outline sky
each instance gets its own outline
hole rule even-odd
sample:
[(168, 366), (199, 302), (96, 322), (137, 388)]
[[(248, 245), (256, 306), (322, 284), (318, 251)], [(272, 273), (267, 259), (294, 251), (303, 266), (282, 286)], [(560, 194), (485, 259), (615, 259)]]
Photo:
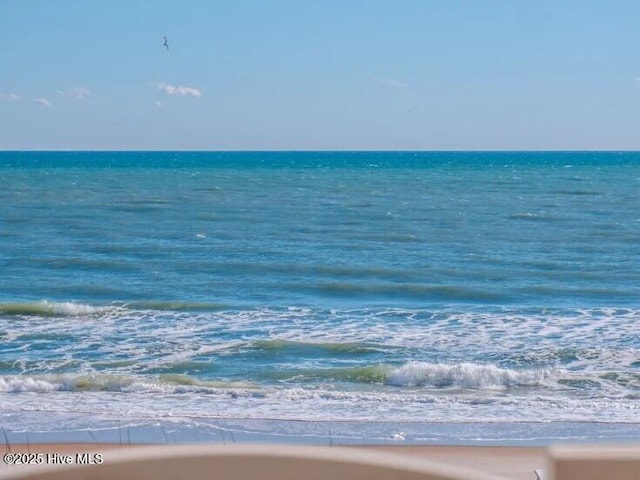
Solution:
[[(259, 0), (153, 0), (55, 0), (0, 0), (0, 150), (640, 150), (640, 3), (636, 0)], [(170, 49), (162, 46), (165, 35)]]

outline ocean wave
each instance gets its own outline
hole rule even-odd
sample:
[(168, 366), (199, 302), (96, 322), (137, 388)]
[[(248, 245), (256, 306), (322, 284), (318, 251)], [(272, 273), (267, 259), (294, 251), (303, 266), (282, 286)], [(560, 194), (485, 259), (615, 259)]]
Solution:
[(69, 301), (63, 302), (55, 302), (44, 300), (39, 302), (14, 302), (0, 303), (0, 315), (15, 316), (31, 316), (50, 317), (54, 316), (67, 317), (111, 313), (125, 315), (148, 315), (154, 312), (197, 313), (217, 312), (233, 308), (225, 304), (180, 301), (162, 300), (156, 300), (132, 302), (114, 302), (98, 306), (79, 303)]
[(437, 364), (421, 362), (410, 362), (392, 371), (385, 380), (389, 385), (408, 387), (431, 387), (440, 388), (453, 387), (479, 389), (484, 388), (508, 388), (518, 386), (534, 386), (538, 385), (551, 374), (551, 370), (539, 369), (516, 370), (502, 368), (492, 365), (485, 365), (473, 363), (447, 364)]
[(237, 382), (206, 380), (200, 380), (187, 375), (169, 374), (147, 379), (132, 376), (103, 374), (93, 375), (69, 374), (59, 374), (24, 376), (20, 375), (10, 376), (0, 376), (0, 393), (15, 393), (32, 392), (36, 393), (61, 392), (109, 392), (132, 393), (161, 393), (165, 394), (195, 392), (208, 393), (226, 393), (243, 390), (251, 392), (257, 388), (249, 382)]
[[(275, 380), (291, 387), (302, 384), (319, 386), (314, 382), (331, 383), (351, 383), (354, 387), (368, 385), (367, 390), (380, 386), (415, 389), (420, 387), (430, 390), (454, 388), (475, 390), (532, 386), (538, 386), (552, 375), (551, 370), (516, 370), (501, 368), (496, 366), (465, 363), (448, 365), (419, 362), (410, 362), (398, 367), (387, 365), (369, 365), (349, 367), (309, 368), (282, 368), (261, 372), (260, 376), (269, 382), (267, 389), (279, 389), (271, 382)], [(198, 378), (183, 372), (184, 368), (170, 369), (156, 369), (156, 375), (147, 376), (104, 374), (67, 374), (20, 375), (0, 377), (0, 392), (100, 391), (130, 392), (155, 391), (180, 393), (186, 391), (184, 387), (208, 390), (212, 393), (217, 389), (254, 389), (259, 387), (249, 381), (230, 381)]]
[(507, 300), (503, 294), (485, 289), (470, 288), (457, 285), (432, 285), (412, 283), (397, 284), (393, 283), (361, 284), (363, 283), (334, 281), (320, 284), (314, 287), (320, 293), (331, 296), (359, 296), (405, 298), (411, 299), (474, 302), (495, 302)]
[(163, 311), (184, 312), (213, 312), (231, 309), (231, 306), (225, 304), (202, 302), (173, 301), (169, 300), (150, 300), (148, 301), (140, 301), (123, 303), (123, 306), (130, 309), (141, 310)]
[(510, 369), (473, 363), (443, 364), (412, 361), (398, 367), (387, 365), (373, 365), (352, 367), (278, 370), (268, 373), (270, 378), (275, 379), (301, 382), (318, 380), (387, 385), (392, 387), (438, 389), (454, 388), (475, 390), (519, 387), (538, 386), (553, 375), (553, 371), (548, 369)]
[(303, 369), (299, 368), (291, 369), (285, 369), (273, 370), (264, 374), (271, 380), (281, 380), (289, 382), (306, 383), (320, 380), (324, 382), (346, 382), (366, 384), (385, 384), (387, 379), (388, 374), (392, 371), (392, 367), (385, 365), (371, 365), (367, 366), (347, 367), (319, 368)]
[(0, 303), (0, 314), (18, 316), (76, 316), (92, 314), (99, 312), (102, 308), (89, 305), (70, 302), (50, 302), (45, 300), (40, 302), (10, 303)]
[(16, 393), (27, 392), (44, 393), (56, 391), (121, 391), (128, 388), (135, 383), (134, 379), (129, 377), (112, 375), (91, 376), (68, 374), (62, 374), (58, 375), (18, 376), (4, 376), (0, 377), (0, 393)]
[(257, 340), (250, 343), (250, 347), (260, 350), (271, 351), (304, 350), (320, 350), (328, 353), (337, 354), (360, 354), (377, 352), (381, 352), (381, 347), (373, 344), (361, 342), (307, 342), (282, 339), (269, 339), (265, 340)]

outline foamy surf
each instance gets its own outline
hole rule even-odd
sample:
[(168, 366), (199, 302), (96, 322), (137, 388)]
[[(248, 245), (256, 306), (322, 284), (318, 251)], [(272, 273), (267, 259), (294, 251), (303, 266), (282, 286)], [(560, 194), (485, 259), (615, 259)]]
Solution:
[[(76, 374), (72, 373), (58, 374), (0, 376), (0, 393), (41, 392), (66, 391), (70, 392), (103, 391), (117, 392), (182, 393), (193, 391), (205, 393), (224, 393), (234, 389), (235, 396), (246, 389), (253, 396), (258, 389), (265, 395), (284, 395), (286, 391), (297, 392), (296, 395), (317, 395), (320, 390), (313, 382), (322, 381), (350, 382), (353, 387), (341, 392), (336, 388), (328, 390), (322, 395), (334, 398), (345, 398), (356, 393), (358, 398), (369, 397), (373, 398), (380, 393), (399, 395), (404, 388), (413, 391), (418, 387), (428, 390), (448, 389), (454, 387), (459, 389), (482, 390), (520, 386), (539, 386), (541, 381), (549, 377), (552, 372), (544, 370), (514, 370), (499, 368), (495, 366), (466, 363), (455, 365), (431, 364), (420, 362), (410, 362), (398, 368), (382, 365), (338, 368), (290, 369), (268, 373), (261, 384), (251, 382), (216, 379), (203, 379), (188, 375), (175, 373), (147, 376), (103, 374)], [(381, 391), (378, 386), (395, 389)], [(276, 378), (286, 383), (272, 383)]]
[(173, 394), (192, 392), (209, 393), (226, 393), (243, 390), (253, 391), (257, 387), (249, 382), (242, 382), (207, 380), (201, 380), (185, 375), (162, 375), (155, 377), (139, 377), (124, 375), (100, 374), (76, 374), (69, 373), (27, 376), (0, 376), (0, 393), (19, 393), (30, 392), (34, 393), (63, 392), (103, 392)]
[(492, 365), (485, 365), (466, 362), (455, 365), (447, 364), (436, 364), (421, 362), (410, 362), (388, 373), (386, 380), (388, 384), (397, 386), (446, 388), (452, 387), (478, 389), (487, 388), (508, 388), (518, 386), (535, 386), (550, 376), (551, 371), (544, 369), (526, 369), (518, 370), (502, 368)]
[(0, 395), (4, 396), (0, 406), (0, 415), (5, 419), (25, 411), (33, 415), (27, 422), (32, 422), (37, 412), (76, 416), (88, 415), (118, 418), (126, 422), (176, 419), (195, 424), (204, 419), (228, 418), (240, 422), (246, 418), (293, 420), (309, 422), (378, 421), (382, 418), (396, 422), (467, 422), (510, 423), (515, 422), (588, 421), (599, 411), (598, 422), (608, 423), (637, 421), (640, 410), (637, 400), (621, 398), (602, 398), (598, 399), (558, 397), (549, 392), (532, 395), (528, 392), (513, 392), (509, 395), (489, 390), (478, 391), (434, 390), (384, 386), (374, 389), (341, 389), (329, 384), (304, 387), (285, 384), (250, 388), (188, 380), (121, 378), (92, 378), (80, 375), (72, 378), (41, 377), (25, 378), (1, 378)]
[(112, 375), (91, 376), (87, 375), (61, 374), (59, 375), (17, 376), (6, 376), (0, 377), (0, 392), (5, 393), (20, 393), (27, 392), (44, 393), (58, 391), (76, 392), (89, 391), (109, 391), (113, 392), (126, 391), (136, 383), (134, 379), (122, 376)]

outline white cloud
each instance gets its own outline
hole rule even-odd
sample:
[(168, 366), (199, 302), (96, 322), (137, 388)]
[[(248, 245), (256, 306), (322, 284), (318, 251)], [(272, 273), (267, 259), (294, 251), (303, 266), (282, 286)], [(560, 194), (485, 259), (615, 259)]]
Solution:
[(158, 101), (156, 101), (155, 104), (158, 108), (161, 108), (163, 106), (162, 102)]
[(392, 88), (408, 88), (408, 84), (407, 83), (400, 80), (391, 78), (386, 78), (388, 79), (382, 79), (381, 82), (382, 84)]
[(11, 93), (7, 94), (0, 94), (0, 100), (17, 101), (21, 100), (21, 97), (18, 95), (14, 93)]
[(45, 107), (51, 107), (51, 103), (48, 99), (40, 97), (41, 98), (35, 98), (32, 100), (36, 103)]
[(58, 92), (59, 94), (68, 97), (74, 98), (78, 100), (83, 100), (88, 97), (92, 96), (92, 91), (86, 88), (82, 87), (75, 87), (67, 91), (59, 90)]
[(184, 86), (177, 86), (165, 83), (160, 82), (152, 84), (159, 90), (169, 95), (177, 95), (188, 96), (201, 97), (202, 94), (200, 90), (196, 88)]

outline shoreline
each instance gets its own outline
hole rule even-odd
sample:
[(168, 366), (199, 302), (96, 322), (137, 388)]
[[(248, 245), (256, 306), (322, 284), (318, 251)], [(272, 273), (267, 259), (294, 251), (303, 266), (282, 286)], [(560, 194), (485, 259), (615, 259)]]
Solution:
[[(220, 444), (246, 443), (333, 446), (465, 446), (488, 447), (546, 447), (551, 444), (564, 443), (611, 443), (640, 441), (640, 423), (552, 422), (520, 422), (516, 423), (462, 422), (324, 421), (275, 420), (238, 418), (206, 418), (198, 417), (143, 419), (81, 414), (23, 411), (3, 411), (0, 417), (4, 426), (0, 432), (0, 444), (54, 444), (63, 443), (124, 445), (213, 443)], [(21, 426), (18, 431), (11, 427)]]

